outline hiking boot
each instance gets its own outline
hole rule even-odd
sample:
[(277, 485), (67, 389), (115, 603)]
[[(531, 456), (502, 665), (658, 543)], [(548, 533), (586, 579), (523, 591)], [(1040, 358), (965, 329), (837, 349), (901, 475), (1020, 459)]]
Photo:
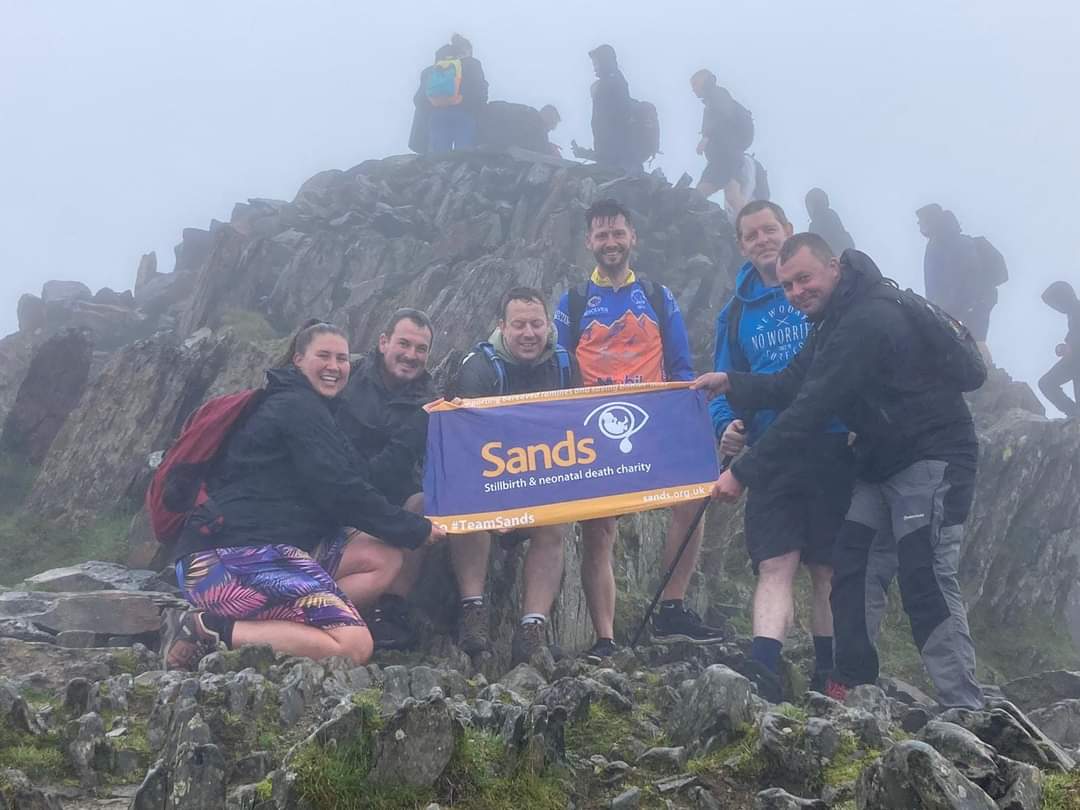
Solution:
[(487, 605), (482, 603), (468, 603), (462, 606), (459, 620), (460, 648), (471, 657), (489, 651), (489, 617)]
[(515, 666), (522, 663), (528, 663), (533, 660), (533, 656), (543, 651), (546, 646), (546, 630), (545, 623), (532, 621), (517, 626), (512, 640), (511, 655), (511, 665)]
[(746, 659), (739, 669), (740, 673), (746, 676), (757, 688), (758, 695), (769, 703), (778, 704), (784, 701), (783, 689), (780, 677), (761, 662), (753, 659)]
[(194, 671), (203, 657), (224, 647), (219, 635), (205, 626), (203, 619), (204, 611), (190, 609), (169, 611), (166, 615), (161, 640), (163, 667), (167, 670)]
[(584, 653), (583, 657), (590, 663), (599, 665), (613, 657), (619, 650), (619, 648), (612, 639), (598, 639), (591, 648)]
[(407, 650), (415, 646), (418, 639), (417, 634), (410, 621), (407, 604), (404, 598), (396, 595), (388, 595), (381, 597), (365, 618), (374, 642), (374, 650)]
[(847, 696), (850, 688), (846, 685), (836, 681), (829, 677), (826, 681), (824, 694), (830, 698), (841, 703), (845, 702)]
[(652, 618), (652, 632), (653, 640), (658, 643), (682, 642), (698, 645), (716, 644), (723, 641), (723, 631), (719, 628), (707, 626), (695, 612), (684, 607), (662, 608)]

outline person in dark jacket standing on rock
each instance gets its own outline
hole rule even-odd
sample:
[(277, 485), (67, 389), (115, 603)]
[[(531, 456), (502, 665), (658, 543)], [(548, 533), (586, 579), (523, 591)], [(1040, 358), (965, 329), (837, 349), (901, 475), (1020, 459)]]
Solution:
[[(1068, 418), (1080, 415), (1080, 348), (1080, 302), (1073, 287), (1065, 281), (1055, 281), (1042, 293), (1042, 300), (1054, 310), (1066, 315), (1068, 319), (1068, 330), (1064, 341), (1056, 346), (1056, 354), (1060, 358), (1055, 364), (1039, 381), (1039, 387), (1044, 396)], [(1071, 381), (1073, 385), (1073, 399), (1069, 398), (1063, 389)]]
[(855, 247), (854, 241), (850, 234), (845, 228), (837, 212), (831, 208), (828, 196), (824, 190), (815, 187), (808, 191), (805, 198), (805, 206), (810, 219), (808, 231), (820, 235), (838, 257), (843, 251)]
[(957, 575), (963, 527), (973, 496), (978, 446), (972, 418), (957, 381), (946, 379), (891, 286), (866, 254), (849, 250), (839, 262), (821, 236), (806, 233), (785, 241), (776, 272), (788, 300), (815, 324), (803, 350), (783, 371), (769, 375), (732, 372), (704, 374), (693, 386), (726, 395), (737, 408), (784, 408), (762, 439), (719, 477), (713, 497), (729, 501), (781, 474), (793, 451), (838, 415), (855, 434), (857, 477), (851, 505), (836, 542), (831, 600), (835, 624), (836, 668), (826, 687), (829, 696), (842, 700), (851, 686), (876, 682), (879, 672), (875, 641), (884, 609), (886, 591), (898, 564), (901, 593), (916, 645), (944, 706), (981, 709), (985, 697), (975, 675), (975, 655)]
[(705, 68), (691, 76), (691, 89), (704, 105), (701, 136), (696, 153), (705, 156), (708, 162), (698, 185), (699, 192), (707, 198), (719, 191), (724, 190), (726, 207), (734, 218), (747, 202), (740, 181), (746, 151), (752, 144), (754, 135), (753, 121), (749, 111), (735, 100), (726, 88), (719, 86), (715, 74)]
[[(833, 667), (833, 630), (830, 597), (834, 540), (850, 504), (854, 468), (845, 425), (833, 418), (821, 431), (791, 449), (785, 468), (749, 493), (745, 513), (745, 540), (757, 582), (752, 603), (753, 639), (747, 673), (754, 679), (763, 698), (777, 703), (783, 700), (780, 675), (782, 647), (794, 618), (794, 581), (801, 563), (809, 572), (813, 590), (811, 624), (815, 653), (815, 668), (810, 687), (821, 692)], [(737, 371), (769, 374), (782, 370), (799, 352), (810, 331), (810, 321), (786, 299), (775, 272), (781, 247), (793, 230), (782, 208), (769, 200), (749, 203), (735, 219), (739, 248), (748, 261), (739, 272), (735, 295), (717, 316), (714, 369), (719, 372)], [(748, 412), (736, 409), (720, 394), (709, 405), (722, 456), (736, 456), (746, 444), (757, 445), (778, 415), (773, 409)]]
[[(169, 617), (161, 644), (167, 669), (193, 669), (202, 656), (224, 644), (227, 648), (264, 643), (283, 653), (319, 658), (341, 656), (363, 665), (370, 657), (374, 642), (346, 589), (373, 600), (401, 566), (401, 548), (415, 548), (446, 535), (426, 519), (391, 504), (366, 481), (357, 455), (333, 417), (349, 375), (348, 343), (343, 332), (328, 324), (317, 322), (302, 329), (292, 341), (288, 365), (268, 371), (265, 397), (227, 442), (223, 459), (207, 483), (208, 499), (193, 511), (176, 546), (176, 572), (181, 591), (195, 609)], [(393, 545), (339, 535), (339, 526), (354, 526)]]
[(600, 166), (620, 169), (632, 173), (641, 173), (642, 166), (633, 153), (632, 115), (633, 105), (627, 81), (619, 68), (615, 50), (611, 45), (603, 44), (589, 52), (597, 79), (591, 87), (592, 113), (593, 150), (584, 150), (574, 144), (574, 155), (580, 157), (593, 157)]
[[(423, 406), (437, 398), (433, 382), (426, 368), (433, 332), (427, 313), (411, 308), (400, 308), (392, 314), (374, 349), (353, 365), (336, 414), (338, 423), (364, 462), (366, 476), (390, 502), (417, 514), (423, 510), (422, 473), (426, 446), (428, 416)], [(398, 649), (411, 647), (416, 638), (409, 623), (405, 600), (415, 584), (422, 559), (417, 553), (406, 551), (400, 573), (372, 609), (365, 614), (377, 648)]]
[[(486, 342), (481, 342), (467, 355), (447, 388), (447, 399), (470, 398), (548, 391), (576, 387), (581, 383), (575, 359), (566, 351), (555, 346), (555, 330), (542, 292), (528, 287), (514, 287), (502, 297), (498, 326)], [(512, 642), (512, 663), (526, 662), (546, 646), (546, 624), (561, 582), (564, 558), (563, 548), (565, 525), (536, 527), (514, 534), (513, 540), (527, 534), (528, 548), (524, 563), (522, 616)], [(463, 650), (472, 656), (489, 649), (489, 612), (483, 596), (491, 548), (491, 533), (480, 532), (450, 537), (451, 557), (461, 599), (460, 643)]]
[(1007, 279), (1004, 261), (993, 247), (988, 247), (1000, 262), (988, 263), (986, 254), (980, 252), (980, 242), (985, 246), (990, 246), (983, 237), (975, 238), (963, 233), (956, 215), (937, 204), (930, 204), (919, 209), (916, 213), (920, 232), (928, 240), (924, 257), (924, 281), (925, 297), (940, 306), (967, 326), (985, 354), (991, 312), (998, 300), (997, 285)]

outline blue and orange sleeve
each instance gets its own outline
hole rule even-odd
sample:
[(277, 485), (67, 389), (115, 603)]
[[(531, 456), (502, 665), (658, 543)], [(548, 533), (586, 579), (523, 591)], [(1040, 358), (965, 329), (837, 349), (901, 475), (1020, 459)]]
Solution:
[(567, 292), (561, 296), (556, 307), (554, 316), (554, 320), (556, 331), (556, 341), (558, 345), (574, 353), (568, 343), (571, 332), (569, 322), (568, 307), (569, 293)]

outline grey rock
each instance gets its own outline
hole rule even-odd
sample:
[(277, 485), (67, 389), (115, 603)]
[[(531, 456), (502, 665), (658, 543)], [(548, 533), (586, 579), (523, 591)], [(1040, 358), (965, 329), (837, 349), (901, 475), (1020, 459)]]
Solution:
[(681, 774), (674, 776), (665, 778), (652, 782), (653, 786), (661, 796), (668, 794), (675, 794), (697, 785), (699, 781), (698, 777), (694, 775)]
[(530, 665), (522, 663), (517, 666), (503, 677), (500, 682), (509, 689), (519, 694), (532, 696), (548, 683), (542, 674)]
[(90, 288), (78, 281), (61, 281), (54, 280), (46, 282), (43, 286), (41, 297), (46, 304), (76, 301), (90, 301), (93, 297)]
[(51, 569), (28, 578), (24, 584), (30, 590), (52, 592), (80, 592), (110, 590), (140, 591), (147, 590), (147, 586), (155, 583), (156, 575), (153, 571), (132, 569), (115, 563), (96, 561), (89, 561), (73, 566)]
[(221, 750), (215, 744), (184, 744), (178, 749), (172, 773), (170, 792), (167, 806), (172, 810), (203, 810), (207, 808), (224, 806), (226, 790), (226, 763)]
[(753, 721), (754, 717), (751, 686), (749, 680), (728, 667), (717, 664), (707, 668), (697, 680), (684, 685), (680, 692), (680, 701), (673, 713), (669, 730), (673, 742), (685, 745), (716, 738), (723, 743), (733, 740), (739, 727)]
[(106, 646), (103, 642), (103, 637), (91, 630), (65, 630), (57, 634), (55, 642), (58, 646), (70, 648), (91, 648), (101, 646)]
[(582, 677), (564, 677), (538, 691), (533, 703), (546, 706), (553, 711), (561, 711), (569, 723), (583, 718), (594, 701), (600, 701), (617, 711), (629, 712), (633, 705), (623, 696), (614, 690), (590, 678)]
[(886, 696), (897, 700), (909, 706), (934, 706), (936, 701), (919, 688), (898, 678), (887, 676), (878, 679), (878, 684)]
[(0, 770), (0, 780), (6, 788), (0, 792), (0, 810), (65, 810), (60, 797), (52, 792), (34, 786), (22, 771), (11, 769)]
[(81, 786), (85, 788), (93, 788), (99, 784), (101, 772), (108, 772), (111, 768), (110, 755), (112, 750), (106, 741), (102, 718), (97, 714), (92, 712), (82, 716), (71, 724), (74, 729), (73, 738), (67, 748), (68, 757), (79, 779)]
[(996, 804), (983, 790), (965, 777), (940, 754), (927, 744), (919, 741), (905, 741), (896, 744), (879, 760), (864, 770), (856, 783), (855, 796), (858, 810), (912, 810), (916, 808), (933, 808), (937, 810), (997, 810)]
[(410, 695), (418, 699), (423, 699), (429, 696), (433, 689), (441, 689), (441, 677), (435, 669), (425, 666), (416, 666), (409, 670)]
[(982, 711), (954, 708), (943, 713), (939, 719), (959, 725), (972, 732), (1002, 755), (1041, 768), (1066, 772), (1075, 767), (1075, 762), (1071, 756), (1045, 735), (1014, 705), (1007, 701), (999, 701)]
[(703, 787), (692, 787), (688, 792), (688, 796), (693, 803), (693, 807), (697, 810), (722, 810), (723, 807), (720, 802), (710, 791)]
[(891, 719), (888, 702), (882, 689), (873, 685), (865, 684), (854, 687), (850, 690), (844, 702), (846, 706), (868, 712), (884, 724), (888, 724)]
[(612, 799), (610, 806), (612, 810), (636, 810), (640, 805), (642, 792), (639, 787), (632, 787)]
[(1032, 723), (1050, 738), (1062, 746), (1069, 748), (1075, 748), (1080, 746), (1080, 699), (1071, 699), (1057, 702), (1044, 708), (1031, 711), (1027, 715)]
[(680, 771), (685, 767), (688, 757), (687, 751), (684, 747), (657, 747), (649, 748), (636, 759), (636, 765), (646, 768), (659, 771), (676, 772)]
[(463, 730), (454, 720), (445, 700), (437, 698), (420, 702), (410, 699), (389, 719), (377, 735), (374, 748), (374, 765), (368, 777), (373, 784), (418, 786), (425, 787), (434, 784), (449, 763), (457, 741)]
[(1003, 685), (1002, 689), (1007, 698), (1025, 711), (1047, 707), (1063, 700), (1080, 699), (1080, 672), (1056, 670), (1031, 675), (1012, 680)]
[(1006, 787), (1004, 794), (996, 799), (999, 810), (1038, 810), (1043, 807), (1044, 789), (1044, 774), (1037, 767), (1002, 757), (998, 757), (998, 762), (1000, 779)]
[[(768, 762), (772, 771), (780, 775), (786, 784), (807, 784), (822, 770), (822, 756), (805, 744), (805, 725), (800, 721), (772, 711), (763, 714), (760, 723), (760, 740), (759, 745), (761, 754)], [(833, 728), (832, 735), (837, 734)]]
[(40, 297), (32, 294), (24, 294), (19, 299), (17, 305), (17, 311), (18, 331), (24, 333), (32, 333), (45, 327), (45, 311), (44, 304)]
[(265, 778), (273, 769), (274, 763), (272, 755), (266, 751), (255, 751), (236, 760), (229, 769), (228, 783), (235, 783), (239, 782), (246, 783), (258, 782)]
[(183, 607), (184, 603), (169, 594), (137, 593), (113, 590), (60, 595), (51, 609), (35, 617), (34, 621), (37, 625), (57, 633), (69, 630), (89, 630), (100, 634), (132, 636), (158, 632), (161, 625), (161, 610), (167, 606)]
[(918, 739), (929, 744), (953, 764), (966, 777), (974, 782), (981, 784), (996, 775), (997, 767), (995, 760), (996, 752), (992, 747), (983, 742), (973, 732), (952, 723), (934, 720), (926, 724), (918, 735)]
[(818, 799), (806, 799), (797, 797), (778, 787), (773, 787), (759, 792), (754, 796), (753, 810), (827, 810), (828, 806), (825, 802)]
[(17, 619), (5, 618), (0, 620), (0, 638), (10, 638), (25, 641), (48, 643), (54, 643), (54, 636), (37, 628), (31, 621), (24, 619)]

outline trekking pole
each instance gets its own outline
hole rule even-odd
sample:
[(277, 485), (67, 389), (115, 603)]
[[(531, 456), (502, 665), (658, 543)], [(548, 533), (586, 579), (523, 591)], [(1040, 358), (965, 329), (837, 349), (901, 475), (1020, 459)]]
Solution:
[[(661, 581), (660, 585), (649, 606), (642, 622), (635, 634), (630, 644), (631, 650), (636, 647), (660, 599), (684, 553), (689, 544), (709, 505), (710, 501), (708, 496), (698, 510), (679, 549)], [(734, 456), (729, 455), (722, 458), (720, 466), (721, 473), (726, 470), (733, 460)]]

